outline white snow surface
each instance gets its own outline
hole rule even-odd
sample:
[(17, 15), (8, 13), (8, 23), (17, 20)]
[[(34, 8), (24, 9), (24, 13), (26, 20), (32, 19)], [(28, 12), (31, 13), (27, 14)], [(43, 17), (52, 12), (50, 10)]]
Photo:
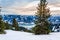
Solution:
[(35, 35), (31, 33), (18, 31), (6, 30), (7, 34), (0, 34), (0, 40), (60, 40), (60, 32), (51, 33), (48, 35)]

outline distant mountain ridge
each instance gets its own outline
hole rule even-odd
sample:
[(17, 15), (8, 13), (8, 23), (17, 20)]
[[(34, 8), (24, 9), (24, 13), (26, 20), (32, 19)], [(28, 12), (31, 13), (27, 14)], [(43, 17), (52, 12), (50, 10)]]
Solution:
[[(20, 22), (23, 23), (21, 22), (26, 23), (31, 23), (35, 21), (37, 17), (33, 15), (2, 15), (4, 21), (8, 21), (12, 22), (13, 18), (14, 18), (18, 21), (16, 22)], [(47, 19), (51, 22), (60, 22), (60, 16), (52, 16)]]
[[(35, 25), (34, 22), (36, 20), (37, 16), (29, 15), (2, 15), (4, 22), (8, 21), (9, 24), (12, 24), (12, 21), (14, 17), (17, 21), (20, 27), (21, 26), (30, 26)], [(48, 21), (52, 22), (51, 23), (51, 29), (55, 28), (54, 29), (54, 31), (57, 27), (57, 30), (60, 26), (60, 16), (52, 16), (48, 18)], [(60, 30), (60, 29), (59, 28), (59, 30)]]
[(13, 18), (15, 18), (19, 24), (20, 23), (21, 25), (26, 24), (24, 25), (29, 24), (34, 24), (34, 20), (36, 19), (36, 16), (28, 15), (2, 15), (4, 22), (8, 21), (11, 25), (12, 23)]

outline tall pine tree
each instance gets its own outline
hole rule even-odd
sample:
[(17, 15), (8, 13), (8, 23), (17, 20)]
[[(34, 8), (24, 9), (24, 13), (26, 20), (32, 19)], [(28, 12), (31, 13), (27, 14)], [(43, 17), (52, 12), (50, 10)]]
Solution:
[(3, 21), (2, 20), (2, 16), (0, 14), (0, 34), (1, 34), (5, 33), (4, 29), (5, 31), (5, 26)]
[(33, 32), (36, 34), (49, 34), (50, 32), (50, 28), (49, 30), (50, 24), (48, 20), (47, 20), (50, 16), (50, 11), (47, 7), (47, 3), (46, 0), (40, 0), (40, 3), (38, 4), (36, 16), (38, 17), (36, 21), (35, 22), (36, 26), (33, 28)]
[(18, 23), (14, 17), (13, 22), (12, 27), (13, 25), (13, 30), (19, 31), (19, 28)]
[[(5, 30), (4, 22), (2, 20), (2, 16), (0, 15), (0, 34), (1, 34), (5, 33), (4, 29)], [(1, 6), (0, 8), (0, 12), (1, 14)]]

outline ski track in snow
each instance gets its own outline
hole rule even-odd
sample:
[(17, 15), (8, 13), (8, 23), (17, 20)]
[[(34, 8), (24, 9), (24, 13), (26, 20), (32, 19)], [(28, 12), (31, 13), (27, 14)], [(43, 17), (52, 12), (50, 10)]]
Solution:
[(60, 40), (60, 32), (51, 33), (48, 35), (35, 35), (31, 33), (24, 32), (18, 31), (6, 30), (7, 33), (5, 34), (0, 34), (0, 40)]

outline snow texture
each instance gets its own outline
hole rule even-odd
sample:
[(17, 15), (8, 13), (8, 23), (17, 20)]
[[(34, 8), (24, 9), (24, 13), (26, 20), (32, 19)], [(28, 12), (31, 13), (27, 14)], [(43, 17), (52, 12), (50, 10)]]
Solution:
[(51, 33), (48, 35), (35, 35), (31, 33), (24, 32), (18, 31), (6, 30), (7, 34), (0, 34), (0, 40), (60, 40), (60, 32), (55, 33)]

